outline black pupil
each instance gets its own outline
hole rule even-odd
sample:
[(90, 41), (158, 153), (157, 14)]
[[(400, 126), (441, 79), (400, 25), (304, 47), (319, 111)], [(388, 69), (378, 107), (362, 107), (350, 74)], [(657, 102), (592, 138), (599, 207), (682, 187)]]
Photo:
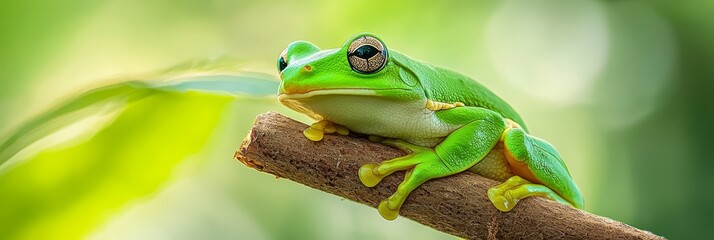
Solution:
[(282, 72), (287, 66), (288, 65), (284, 58), (281, 56), (280, 58), (279, 56), (278, 65), (279, 71), (281, 71)]
[(379, 50), (374, 47), (370, 45), (363, 45), (355, 50), (353, 54), (353, 56), (356, 56), (363, 59), (368, 59), (377, 54), (378, 52), (379, 54)]

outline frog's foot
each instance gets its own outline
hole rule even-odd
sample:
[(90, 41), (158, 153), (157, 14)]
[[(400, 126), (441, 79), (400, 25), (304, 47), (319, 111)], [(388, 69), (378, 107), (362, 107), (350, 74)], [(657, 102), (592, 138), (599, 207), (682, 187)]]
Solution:
[(397, 166), (390, 170), (398, 170), (410, 164), (414, 164), (412, 169), (407, 172), (403, 181), (398, 187), (396, 192), (378, 205), (378, 211), (382, 217), (388, 220), (395, 220), (399, 214), (400, 209), (406, 199), (412, 191), (430, 179), (442, 177), (453, 174), (455, 173), (446, 167), (434, 151), (429, 151), (427, 152), (421, 152), (409, 155), (405, 158), (397, 161), (405, 164)]
[(422, 184), (429, 179), (422, 176), (416, 177), (412, 177), (414, 174), (414, 169), (407, 172), (404, 180), (398, 187), (396, 192), (386, 199), (380, 202), (378, 206), (378, 212), (384, 219), (389, 220), (393, 220), (397, 218), (399, 214), (400, 209), (407, 197), (414, 189)]
[(385, 140), (386, 144), (402, 149), (410, 151), (408, 155), (385, 161), (379, 164), (366, 164), (361, 167), (359, 171), (359, 175), (360, 179), (365, 186), (371, 187), (376, 185), (386, 176), (397, 171), (404, 170), (408, 170), (404, 180), (398, 187), (396, 192), (388, 198), (381, 202), (378, 207), (378, 211), (382, 217), (388, 220), (393, 220), (397, 218), (400, 209), (407, 197), (412, 191), (425, 182), (431, 179), (453, 174), (453, 172), (444, 165), (440, 158), (433, 149), (412, 145), (400, 140), (389, 139)]
[(501, 184), (490, 188), (487, 195), (496, 208), (504, 212), (510, 211), (517, 203), (518, 199), (514, 199), (511, 194), (510, 190), (515, 188), (524, 184), (530, 184), (530, 182), (524, 179), (519, 176), (511, 176), (508, 180)]
[(308, 128), (303, 131), (305, 137), (312, 141), (319, 141), (323, 139), (325, 133), (337, 133), (341, 135), (349, 135), (349, 129), (341, 125), (336, 124), (326, 120), (322, 120), (312, 124), (309, 128)]
[(388, 160), (378, 164), (368, 163), (361, 166), (358, 173), (360, 180), (365, 186), (369, 187), (373, 187), (379, 183), (385, 177), (394, 172), (401, 170), (406, 170), (411, 168), (415, 165), (418, 164), (413, 157), (413, 155), (408, 155)]
[(519, 200), (532, 196), (538, 196), (548, 198), (560, 202), (564, 204), (571, 205), (570, 203), (552, 190), (544, 185), (531, 183), (531, 182), (516, 175), (511, 177), (505, 182), (488, 190), (488, 197), (497, 209), (503, 212), (507, 212), (511, 210), (515, 207)]
[(386, 139), (373, 135), (368, 138), (375, 142), (380, 142), (386, 145), (394, 147), (406, 152), (410, 154), (408, 155), (385, 161), (379, 164), (368, 163), (360, 167), (359, 172), (359, 178), (364, 185), (368, 187), (372, 187), (378, 184), (386, 176), (396, 171), (409, 169), (419, 163), (414, 156), (420, 153), (427, 152), (433, 152), (432, 149), (411, 144), (399, 139)]

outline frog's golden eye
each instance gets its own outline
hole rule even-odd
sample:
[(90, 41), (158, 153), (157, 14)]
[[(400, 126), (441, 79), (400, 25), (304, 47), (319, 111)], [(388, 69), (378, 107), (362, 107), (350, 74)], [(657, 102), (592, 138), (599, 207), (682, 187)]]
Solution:
[(362, 36), (362, 37), (355, 39), (350, 45), (347, 52), (347, 57), (350, 65), (353, 70), (360, 73), (368, 74), (377, 72), (384, 68), (387, 62), (387, 50), (382, 42), (375, 38), (370, 36)]

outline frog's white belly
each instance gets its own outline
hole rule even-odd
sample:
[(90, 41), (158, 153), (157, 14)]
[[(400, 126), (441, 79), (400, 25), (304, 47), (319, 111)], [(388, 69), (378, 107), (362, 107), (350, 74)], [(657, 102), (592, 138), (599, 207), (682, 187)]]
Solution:
[(300, 104), (326, 120), (345, 126), (352, 131), (365, 134), (402, 139), (417, 145), (428, 146), (435, 146), (445, 137), (460, 126), (446, 123), (438, 119), (432, 110), (425, 108), (426, 100), (422, 100), (411, 102), (396, 101), (372, 96), (346, 95), (324, 95), (322, 96), (315, 96), (305, 99), (300, 99)]

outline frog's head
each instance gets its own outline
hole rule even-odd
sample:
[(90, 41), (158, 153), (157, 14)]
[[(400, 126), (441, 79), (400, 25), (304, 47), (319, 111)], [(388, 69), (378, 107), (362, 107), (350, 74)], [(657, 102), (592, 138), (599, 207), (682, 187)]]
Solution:
[(414, 74), (407, 68), (395, 61), (392, 54), (400, 54), (390, 52), (385, 45), (377, 36), (367, 33), (362, 33), (351, 37), (341, 48), (335, 49), (322, 50), (313, 44), (305, 41), (297, 41), (292, 43), (283, 51), (278, 60), (278, 67), (282, 81), (279, 90), (279, 100), (285, 105), (295, 110), (306, 114), (316, 119), (321, 119), (338, 110), (326, 109), (330, 106), (337, 108), (363, 107), (366, 103), (359, 102), (378, 99), (384, 102), (412, 102), (423, 99), (424, 93)]

